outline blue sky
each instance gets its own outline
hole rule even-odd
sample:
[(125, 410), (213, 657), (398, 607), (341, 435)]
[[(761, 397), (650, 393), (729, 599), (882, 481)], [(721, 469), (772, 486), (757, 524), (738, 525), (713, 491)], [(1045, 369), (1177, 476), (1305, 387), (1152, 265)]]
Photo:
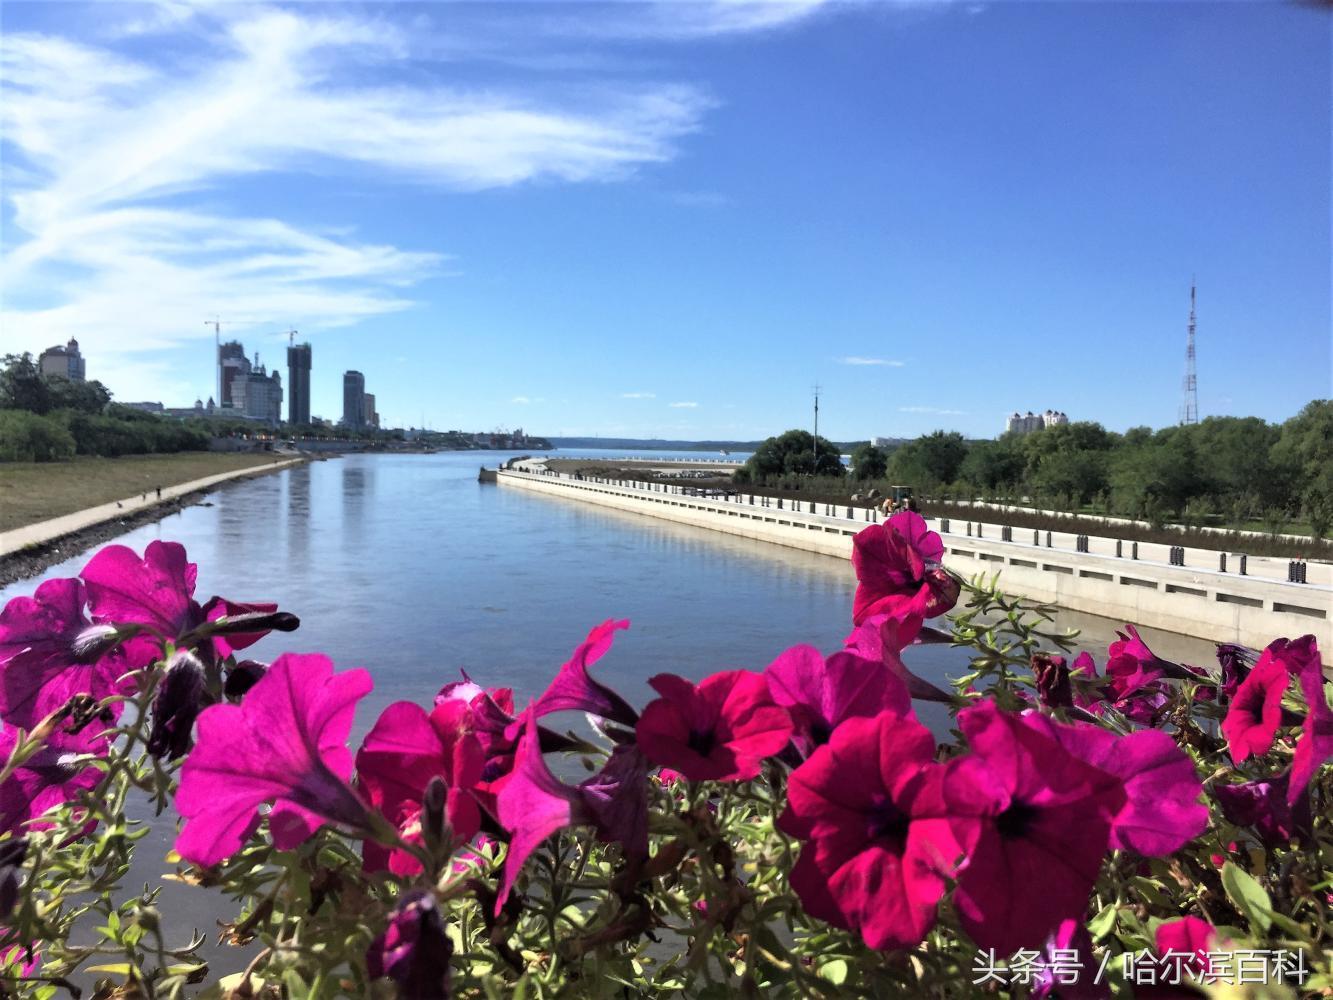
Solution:
[(36, 350), (74, 335), (117, 398), (182, 405), (213, 390), (211, 316), (269, 363), (282, 363), (288, 328), (314, 344), (313, 412), (338, 417), (343, 369), (359, 368), (389, 423), (582, 435), (755, 438), (809, 422), (811, 385), (822, 384), (821, 430), (842, 439), (951, 429), (991, 437), (1011, 410), (1054, 408), (1116, 428), (1174, 423), (1179, 406), (1190, 276), (1198, 280), (1200, 412), (1283, 419), (1330, 391), (1330, 14), (1307, 6), (1249, 3), (573, 3), (242, 4), (171, 1), (153, 4), (3, 4), (1, 350)]

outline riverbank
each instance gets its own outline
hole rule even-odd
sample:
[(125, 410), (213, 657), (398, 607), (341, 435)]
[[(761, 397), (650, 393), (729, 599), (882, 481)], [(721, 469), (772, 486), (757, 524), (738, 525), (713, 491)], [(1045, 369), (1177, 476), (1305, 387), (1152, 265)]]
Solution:
[[(35, 482), (23, 468), (0, 467), (0, 478), (6, 489), (0, 509), (9, 517), (8, 495), (26, 480), (30, 493), (25, 495), (23, 509), (31, 511), (45, 498), (48, 503), (47, 516), (0, 532), (0, 585), (40, 574), (46, 568), (141, 525), (151, 523), (201, 501), (209, 491), (222, 484), (266, 474), (299, 464), (307, 459), (265, 453), (253, 455), (194, 455), (195, 462), (186, 461), (146, 463), (120, 459), (101, 459), (80, 463), (82, 480), (58, 476)], [(66, 506), (81, 480), (89, 497), (101, 497), (150, 472), (158, 473), (160, 484), (117, 499), (50, 516), (51, 512)], [(213, 474), (180, 479), (188, 470), (211, 469)], [(131, 461), (132, 468), (114, 468), (120, 461)], [(187, 456), (138, 456), (168, 460)], [(53, 463), (38, 468), (45, 472)]]

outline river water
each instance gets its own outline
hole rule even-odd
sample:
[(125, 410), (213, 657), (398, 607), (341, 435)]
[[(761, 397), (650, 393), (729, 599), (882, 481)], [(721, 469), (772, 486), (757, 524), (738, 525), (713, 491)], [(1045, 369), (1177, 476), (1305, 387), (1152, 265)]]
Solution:
[[(643, 705), (651, 695), (646, 679), (662, 671), (697, 679), (719, 669), (762, 669), (784, 648), (805, 641), (828, 651), (839, 647), (849, 631), (854, 575), (845, 561), (646, 517), (476, 482), (479, 464), (496, 465), (505, 455), (470, 452), (427, 455), (349, 455), (222, 487), (198, 505), (116, 539), (140, 552), (153, 539), (180, 541), (199, 567), (197, 596), (274, 601), (302, 618), (298, 632), (270, 635), (246, 654), (266, 661), (285, 651), (328, 653), (339, 669), (367, 667), (376, 688), (359, 706), (353, 739), (358, 742), (386, 704), (406, 698), (427, 705), (440, 686), (465, 670), (482, 685), (513, 687), (518, 705), (540, 692), (591, 627), (611, 617), (632, 620), (593, 672), (634, 704)], [(934, 645), (910, 649), (905, 658), (912, 670), (941, 685), (967, 669), (966, 652)], [(170, 823), (156, 822), (126, 886), (156, 880), (172, 835)], [(171, 888), (168, 900), (181, 924), (209, 927), (218, 913), (208, 895)], [(1143, 633), (1160, 656), (1208, 663), (1213, 648), (1207, 643), (1147, 630)], [(1062, 612), (1058, 624), (1083, 629), (1083, 641), (1101, 663), (1117, 622)], [(90, 556), (85, 551), (48, 570), (45, 577), (76, 575)], [(0, 589), (0, 602), (36, 589), (35, 578)], [(922, 720), (942, 734), (947, 718), (926, 708)], [(570, 451), (559, 457), (622, 457), (620, 452)]]

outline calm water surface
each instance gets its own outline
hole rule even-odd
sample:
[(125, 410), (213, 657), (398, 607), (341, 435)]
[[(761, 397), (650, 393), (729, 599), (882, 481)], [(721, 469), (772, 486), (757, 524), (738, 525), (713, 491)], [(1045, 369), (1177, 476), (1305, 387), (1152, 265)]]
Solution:
[[(649, 700), (648, 677), (667, 670), (696, 679), (722, 668), (762, 669), (784, 648), (803, 641), (832, 651), (849, 632), (854, 578), (850, 564), (840, 560), (581, 503), (476, 482), (479, 463), (493, 466), (507, 456), (473, 452), (430, 455), (358, 455), (318, 462), (219, 489), (199, 505), (116, 539), (140, 552), (151, 539), (180, 541), (199, 567), (197, 596), (276, 601), (303, 620), (297, 633), (271, 635), (246, 653), (264, 661), (284, 652), (326, 652), (340, 669), (362, 666), (372, 671), (376, 688), (360, 705), (353, 739), (359, 741), (386, 704), (406, 698), (427, 705), (442, 684), (458, 678), (460, 667), (485, 686), (513, 686), (518, 704), (539, 693), (591, 627), (612, 616), (632, 621), (594, 671), (635, 705)], [(216, 897), (171, 886), (162, 902), (184, 926), (212, 927), (219, 914)], [(911, 649), (906, 658), (913, 670), (941, 684), (966, 670), (965, 652), (936, 646)], [(158, 880), (172, 835), (171, 824), (159, 820), (141, 850), (127, 886)], [(1101, 660), (1117, 622), (1064, 613), (1058, 624), (1084, 629), (1084, 642)], [(1202, 663), (1212, 656), (1208, 643), (1144, 631), (1160, 654)], [(44, 576), (75, 576), (90, 556), (83, 551)], [(0, 601), (35, 590), (39, 579), (0, 589)], [(947, 718), (926, 708), (922, 720), (941, 733)], [(235, 950), (218, 964), (234, 966)], [(561, 457), (598, 454), (560, 451)]]

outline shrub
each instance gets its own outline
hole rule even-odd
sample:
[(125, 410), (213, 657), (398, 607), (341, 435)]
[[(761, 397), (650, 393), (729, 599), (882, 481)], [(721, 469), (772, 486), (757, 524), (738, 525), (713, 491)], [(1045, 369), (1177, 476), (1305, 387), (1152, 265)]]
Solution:
[(57, 421), (28, 412), (16, 410), (0, 410), (0, 461), (48, 462), (72, 458), (76, 449), (75, 441), (65, 428)]

